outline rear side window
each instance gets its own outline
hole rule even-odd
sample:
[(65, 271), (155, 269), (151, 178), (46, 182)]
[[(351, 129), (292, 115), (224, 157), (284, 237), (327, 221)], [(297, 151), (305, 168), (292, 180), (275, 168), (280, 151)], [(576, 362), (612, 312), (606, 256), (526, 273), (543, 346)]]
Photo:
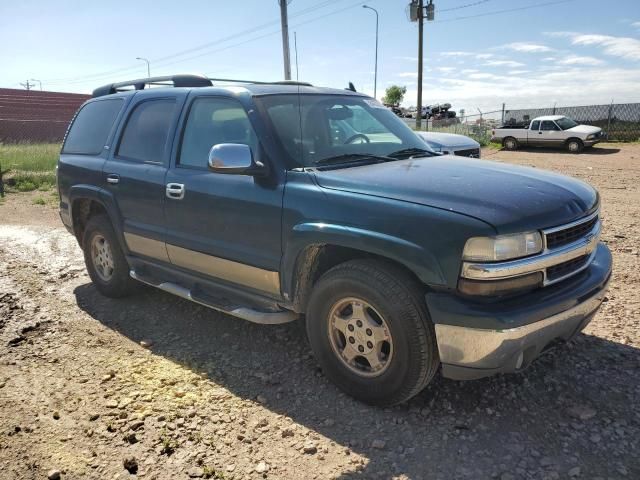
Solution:
[(553, 121), (543, 121), (542, 123), (542, 127), (541, 129), (545, 131), (550, 131), (559, 130), (559, 129)]
[(62, 153), (73, 154), (77, 154), (96, 155), (101, 153), (105, 145), (116, 118), (122, 107), (123, 103), (122, 99), (110, 99), (108, 100), (95, 101), (85, 105), (78, 113), (66, 137)]
[(539, 119), (538, 121), (533, 121), (531, 125), (531, 130), (539, 130), (540, 123)]
[(176, 104), (174, 99), (159, 99), (146, 101), (136, 106), (130, 115), (121, 138), (117, 155), (128, 159), (143, 162), (163, 162), (165, 147), (174, 115)]

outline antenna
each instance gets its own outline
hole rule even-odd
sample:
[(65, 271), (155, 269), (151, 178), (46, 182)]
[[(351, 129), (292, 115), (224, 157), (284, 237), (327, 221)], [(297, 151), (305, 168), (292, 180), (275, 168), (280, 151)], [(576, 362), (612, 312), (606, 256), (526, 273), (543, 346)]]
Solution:
[(295, 55), (296, 75), (296, 81), (299, 82), (299, 75), (298, 58), (297, 39), (297, 33), (298, 32), (294, 31), (294, 45)]

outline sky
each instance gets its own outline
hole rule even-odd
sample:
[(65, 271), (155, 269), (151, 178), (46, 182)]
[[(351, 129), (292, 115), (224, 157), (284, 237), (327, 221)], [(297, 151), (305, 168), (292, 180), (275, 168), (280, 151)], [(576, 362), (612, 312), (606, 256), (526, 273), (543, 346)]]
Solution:
[[(507, 109), (611, 103), (640, 102), (640, 0), (435, 0), (435, 22), (425, 22), (423, 104), (450, 102), (455, 110), (466, 109), (466, 114), (499, 110), (505, 102)], [(199, 73), (212, 77), (270, 80), (284, 79), (278, 0), (170, 0), (111, 0), (107, 2), (68, 0), (0, 0), (0, 87), (18, 88), (29, 79), (40, 79), (44, 90), (86, 93), (105, 83), (146, 77), (146, 64), (135, 57), (149, 58), (152, 75)], [(417, 24), (409, 21), (407, 13), (408, 0), (289, 0), (289, 16), (292, 74), (296, 78), (294, 31), (297, 42), (299, 80), (322, 86), (345, 88), (351, 80), (359, 91), (374, 95), (375, 12), (361, 7), (365, 3), (379, 11), (379, 40), (377, 98), (381, 98), (389, 85), (407, 86), (404, 107), (417, 104)]]

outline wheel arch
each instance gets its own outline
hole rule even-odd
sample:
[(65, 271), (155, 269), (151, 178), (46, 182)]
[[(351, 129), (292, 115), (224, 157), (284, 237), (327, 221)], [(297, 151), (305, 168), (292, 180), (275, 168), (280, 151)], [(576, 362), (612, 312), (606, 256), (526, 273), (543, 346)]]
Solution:
[(361, 258), (379, 259), (394, 265), (405, 271), (420, 284), (433, 285), (444, 285), (446, 281), (438, 261), (428, 252), (421, 247), (405, 240), (384, 234), (350, 227), (322, 224), (305, 224), (296, 226), (284, 254), (282, 264), (282, 292), (291, 302), (295, 311), (300, 313), (304, 312), (313, 286), (322, 275), (331, 268), (346, 261)]
[(69, 202), (70, 216), (72, 223), (73, 232), (79, 244), (82, 246), (82, 239), (87, 222), (93, 216), (100, 214), (106, 215), (113, 226), (121, 246), (126, 250), (126, 246), (120, 230), (118, 227), (120, 218), (110, 193), (90, 185), (79, 185), (71, 188), (69, 194)]

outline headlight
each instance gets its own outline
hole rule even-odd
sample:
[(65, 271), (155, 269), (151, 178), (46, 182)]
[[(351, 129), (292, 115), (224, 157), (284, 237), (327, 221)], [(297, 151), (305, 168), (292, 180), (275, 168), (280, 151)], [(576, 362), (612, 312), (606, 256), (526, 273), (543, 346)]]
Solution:
[(537, 231), (528, 233), (504, 235), (493, 237), (475, 237), (471, 238), (466, 242), (463, 253), (463, 259), (468, 261), (483, 262), (490, 262), (508, 260), (529, 256), (541, 252), (543, 248), (543, 244), (541, 234)]
[(586, 139), (586, 140), (590, 140), (596, 138), (597, 135), (595, 134), (591, 134), (587, 136)]

